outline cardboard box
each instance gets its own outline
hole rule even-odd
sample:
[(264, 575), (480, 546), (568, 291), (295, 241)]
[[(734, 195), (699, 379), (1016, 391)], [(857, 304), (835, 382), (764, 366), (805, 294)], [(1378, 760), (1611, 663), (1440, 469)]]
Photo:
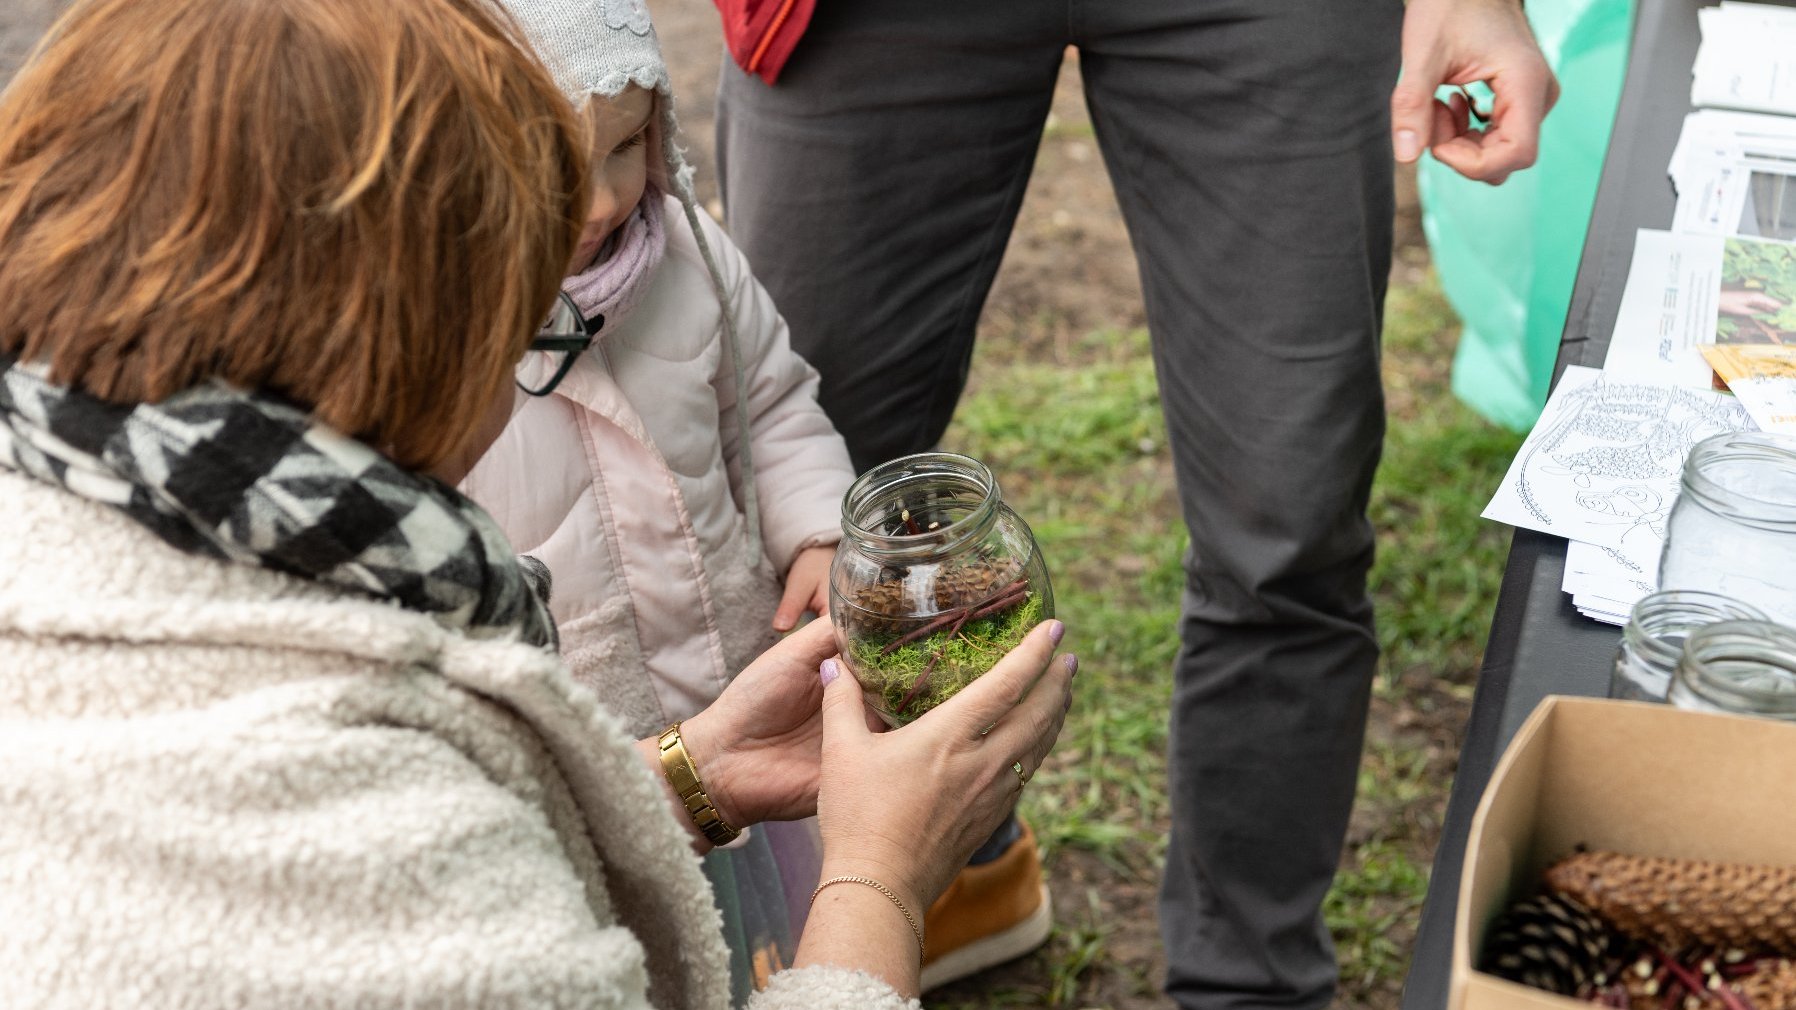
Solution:
[(1590, 1005), (1473, 970), (1488, 926), (1511, 900), (1532, 892), (1543, 869), (1580, 845), (1647, 856), (1693, 858), (1749, 863), (1796, 865), (1796, 804), (1789, 800), (1796, 777), (1796, 724), (1737, 716), (1696, 713), (1653, 704), (1555, 696), (1544, 700), (1516, 735), (1495, 768), (1473, 820), (1462, 871), (1451, 972), (1449, 1010), (1491, 1010), (1495, 1008), (1586, 1008)]

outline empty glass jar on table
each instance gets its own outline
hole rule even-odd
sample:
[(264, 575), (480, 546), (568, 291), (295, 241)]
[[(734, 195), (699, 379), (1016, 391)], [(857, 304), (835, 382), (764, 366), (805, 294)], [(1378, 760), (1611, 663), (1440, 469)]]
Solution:
[(1613, 698), (1659, 702), (1666, 701), (1672, 678), (1688, 638), (1701, 628), (1717, 622), (1733, 620), (1765, 621), (1765, 615), (1745, 603), (1712, 593), (1690, 590), (1670, 590), (1650, 594), (1636, 603), (1622, 636), (1613, 667), (1609, 696)]
[(1660, 590), (1697, 590), (1717, 593), (1757, 607), (1776, 621), (1796, 626), (1796, 438), (1762, 432), (1721, 434), (1704, 440), (1693, 448), (1684, 466), (1680, 494), (1669, 517), (1659, 576)]
[(1729, 621), (1709, 625), (1694, 632), (1687, 641), (1671, 685), (1669, 700), (1674, 706), (1693, 710), (1751, 715), (1796, 721), (1796, 630), (1773, 623), (1754, 621)]

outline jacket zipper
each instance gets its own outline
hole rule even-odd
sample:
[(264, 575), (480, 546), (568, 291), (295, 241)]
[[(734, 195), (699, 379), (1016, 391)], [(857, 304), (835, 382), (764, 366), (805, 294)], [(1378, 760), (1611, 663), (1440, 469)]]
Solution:
[(782, 0), (781, 6), (758, 42), (748, 62), (747, 71), (752, 74), (757, 72), (760, 64), (773, 40), (788, 19), (798, 0)]

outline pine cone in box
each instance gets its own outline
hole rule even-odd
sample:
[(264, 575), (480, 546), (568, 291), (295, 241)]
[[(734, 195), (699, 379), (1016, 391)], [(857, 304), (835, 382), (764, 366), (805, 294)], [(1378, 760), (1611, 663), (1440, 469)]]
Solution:
[(1611, 955), (1611, 932), (1591, 910), (1571, 898), (1544, 891), (1511, 905), (1492, 925), (1486, 937), (1479, 968), (1486, 973), (1556, 993), (1574, 995), (1587, 983), (1596, 985)]
[(1583, 904), (1628, 936), (1673, 950), (1692, 946), (1768, 950), (1783, 954), (1796, 954), (1796, 868), (1740, 865), (1707, 861), (1638, 857), (1609, 852), (1582, 852), (1549, 866), (1544, 878), (1546, 889)]

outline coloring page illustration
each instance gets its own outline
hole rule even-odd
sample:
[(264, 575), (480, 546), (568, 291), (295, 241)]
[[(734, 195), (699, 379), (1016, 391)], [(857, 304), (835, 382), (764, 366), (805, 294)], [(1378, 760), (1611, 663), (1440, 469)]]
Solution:
[(1503, 483), (1482, 515), (1487, 518), (1611, 549), (1636, 558), (1656, 558), (1663, 543), (1665, 522), (1677, 495), (1683, 463), (1693, 445), (1714, 434), (1755, 428), (1749, 416), (1733, 397), (1708, 390), (1617, 381), (1598, 370), (1574, 366), (1566, 370), (1535, 427), (1516, 456)]

